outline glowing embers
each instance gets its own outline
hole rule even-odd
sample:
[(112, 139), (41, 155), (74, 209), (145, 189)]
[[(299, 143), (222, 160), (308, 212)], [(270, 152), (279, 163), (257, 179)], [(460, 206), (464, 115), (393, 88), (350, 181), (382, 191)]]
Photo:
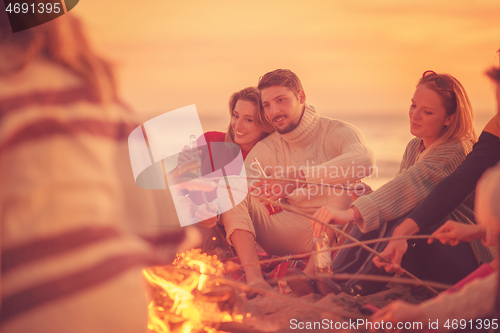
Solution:
[(147, 268), (143, 271), (150, 288), (151, 301), (148, 307), (148, 329), (157, 333), (174, 332), (217, 332), (218, 325), (222, 322), (242, 322), (243, 315), (235, 315), (238, 301), (237, 290), (227, 285), (223, 285), (216, 281), (223, 271), (223, 265), (215, 256), (202, 255), (199, 249), (179, 254), (172, 266), (156, 266)]

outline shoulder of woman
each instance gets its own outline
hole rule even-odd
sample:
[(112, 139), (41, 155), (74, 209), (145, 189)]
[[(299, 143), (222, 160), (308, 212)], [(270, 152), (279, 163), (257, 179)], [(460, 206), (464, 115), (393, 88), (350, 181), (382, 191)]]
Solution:
[(443, 147), (443, 149), (454, 149), (467, 151), (471, 150), (474, 143), (475, 142), (470, 139), (465, 139), (461, 140), (451, 140), (438, 146), (439, 147)]
[(408, 163), (412, 163), (413, 165), (413, 162), (409, 162), (409, 161), (413, 161), (418, 157), (419, 149), (421, 143), (421, 139), (417, 138), (412, 138), (409, 142), (406, 147), (403, 155), (400, 167), (400, 169), (406, 169)]
[(429, 153), (424, 159), (429, 158), (444, 158), (450, 160), (457, 159), (462, 160), (469, 154), (472, 149), (473, 145), (473, 141), (469, 139), (464, 140), (452, 140), (441, 144), (435, 147)]

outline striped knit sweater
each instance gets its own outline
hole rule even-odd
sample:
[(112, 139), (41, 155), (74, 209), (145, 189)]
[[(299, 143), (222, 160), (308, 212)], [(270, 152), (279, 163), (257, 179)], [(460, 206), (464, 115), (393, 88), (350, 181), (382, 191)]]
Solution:
[[(60, 303), (60, 310), (85, 293), (111, 281), (116, 281), (128, 271), (170, 260), (184, 237), (184, 230), (180, 228), (169, 192), (142, 189), (135, 185), (128, 154), (127, 138), (131, 130), (138, 126), (135, 116), (118, 101), (105, 106), (96, 102), (73, 74), (50, 62), (39, 59), (34, 61), (22, 71), (6, 77), (0, 77), (0, 212), (1, 234), (1, 284), (2, 300), (0, 316), (0, 328), (10, 327), (11, 321), (23, 322), (24, 314), (47, 310)], [(145, 293), (141, 283), (122, 287), (115, 300), (99, 299), (97, 303), (81, 308), (80, 316), (112, 301), (118, 302), (128, 288), (137, 289), (139, 296)], [(60, 331), (76, 332), (68, 321), (68, 327), (59, 327)], [(58, 331), (55, 326), (44, 328), (52, 332)]]
[[(422, 159), (418, 160), (421, 150), (421, 139), (415, 138), (408, 143), (402, 160), (398, 174), (390, 181), (369, 195), (362, 196), (352, 204), (361, 212), (363, 220), (358, 225), (361, 231), (368, 232), (376, 229), (383, 223), (406, 215), (412, 210), (429, 194), (433, 187), (450, 174), (457, 168), (472, 149), (473, 143), (468, 140), (460, 142), (455, 141), (440, 145)], [(473, 208), (474, 197), (470, 196), (450, 214), (450, 218), (463, 223), (475, 223)], [(491, 252), (479, 241), (472, 241), (471, 245), (478, 262), (490, 262), (493, 258)]]

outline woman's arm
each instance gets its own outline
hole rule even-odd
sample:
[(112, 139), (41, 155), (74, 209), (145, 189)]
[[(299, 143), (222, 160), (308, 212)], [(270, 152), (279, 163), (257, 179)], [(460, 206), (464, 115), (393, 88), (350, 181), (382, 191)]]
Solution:
[[(472, 151), (458, 168), (453, 173), (438, 184), (434, 188), (429, 194), (409, 215), (394, 231), (392, 236), (412, 235), (417, 233), (422, 229), (440, 222), (447, 216), (469, 196), (474, 190), (477, 182), (485, 170), (494, 165), (500, 160), (500, 140), (497, 136), (486, 131), (483, 131), (478, 141), (474, 146)], [(383, 267), (389, 272), (395, 272), (400, 270), (401, 259), (407, 249), (407, 244), (406, 240), (394, 240), (389, 242), (382, 254), (391, 260), (391, 264), (382, 263), (378, 258), (374, 258), (374, 263), (379, 267)], [(468, 227), (464, 225), (463, 228)]]
[(458, 168), (449, 176), (439, 183), (419, 205), (410, 213), (409, 217), (417, 224), (420, 229), (433, 225), (441, 221), (466, 199), (474, 190), (477, 182), (483, 173), (490, 167), (496, 164), (500, 159), (500, 140), (496, 135), (483, 131), (478, 141), (474, 146), (472, 151)]
[[(454, 142), (440, 145), (423, 159), (415, 163), (407, 169), (404, 170), (393, 179), (374, 192), (358, 199), (353, 204), (360, 212), (361, 218), (356, 220), (361, 231), (366, 232), (377, 229), (383, 223), (408, 214), (421, 200), (425, 198), (434, 187), (437, 184), (456, 169), (463, 160), (468, 152), (467, 148), (463, 145), (467, 143)], [(407, 154), (408, 158), (412, 158), (416, 157), (418, 147), (416, 139), (409, 143), (412, 148), (410, 153)]]

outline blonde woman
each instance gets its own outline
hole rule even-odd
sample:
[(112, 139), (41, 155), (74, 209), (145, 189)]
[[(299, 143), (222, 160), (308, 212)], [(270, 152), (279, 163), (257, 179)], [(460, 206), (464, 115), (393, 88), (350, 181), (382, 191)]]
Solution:
[[(395, 178), (372, 193), (357, 199), (348, 210), (339, 210), (323, 206), (313, 216), (326, 223), (345, 224), (354, 221), (363, 234), (361, 238), (376, 238), (382, 235), (390, 235), (393, 228), (443, 179), (456, 169), (471, 150), (476, 140), (476, 134), (473, 125), (473, 112), (466, 91), (457, 79), (447, 74), (438, 74), (432, 71), (425, 71), (419, 81), (411, 102), (409, 113), (410, 131), (416, 138), (410, 141), (404, 154), (399, 171)], [(476, 268), (479, 263), (492, 261), (491, 253), (480, 243), (466, 243), (459, 249), (455, 247), (453, 256), (446, 250), (429, 248), (424, 244), (418, 244), (414, 250), (416, 254), (405, 268), (421, 278), (430, 279), (447, 283), (455, 283)], [(474, 223), (473, 206), (472, 198), (468, 198), (452, 212), (453, 219), (467, 223)], [(313, 228), (317, 236), (324, 227), (313, 221)], [(337, 267), (341, 267), (343, 262), (337, 262)], [(377, 248), (380, 252), (385, 243)], [(356, 265), (352, 272), (356, 272)]]
[[(203, 136), (197, 139), (198, 147), (208, 143), (208, 149), (204, 149), (200, 150), (201, 168), (202, 175), (213, 172), (213, 161), (217, 160), (217, 164), (222, 165), (229, 163), (233, 159), (227, 151), (223, 150), (219, 153), (213, 154), (210, 143), (223, 142), (229, 142), (237, 144), (241, 150), (243, 161), (256, 143), (266, 137), (275, 130), (271, 124), (263, 115), (260, 94), (256, 87), (248, 87), (232, 94), (229, 100), (228, 106), (231, 119), (226, 133), (215, 131), (205, 132)], [(212, 213), (207, 210), (203, 200), (199, 192), (192, 192), (188, 195), (198, 208), (195, 214), (199, 221), (199, 226), (206, 228), (211, 228), (215, 226), (216, 220)], [(210, 209), (217, 209), (216, 204), (212, 203), (216, 196), (215, 191), (206, 194), (206, 198), (211, 202)], [(189, 153), (185, 155), (181, 154), (178, 162), (181, 164), (189, 163), (192, 157)], [(186, 145), (185, 149), (190, 149)]]

